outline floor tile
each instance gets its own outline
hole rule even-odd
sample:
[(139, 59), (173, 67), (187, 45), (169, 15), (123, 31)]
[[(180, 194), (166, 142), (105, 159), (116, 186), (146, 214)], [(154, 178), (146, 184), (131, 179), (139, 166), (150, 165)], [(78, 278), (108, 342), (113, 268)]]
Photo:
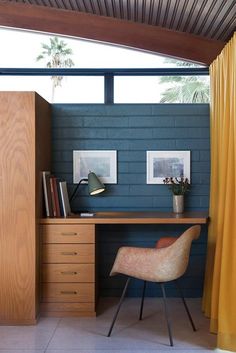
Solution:
[[(149, 350), (166, 350), (170, 348), (165, 319), (163, 312), (162, 300), (153, 298), (149, 298), (145, 301), (144, 314), (144, 320), (138, 321), (138, 311), (140, 303), (140, 299), (130, 298), (126, 300), (110, 338), (106, 337), (117, 302), (117, 298), (112, 300), (104, 298), (100, 304), (99, 315), (95, 318), (62, 318), (48, 347), (48, 351), (65, 350), (65, 351), (76, 350), (83, 352), (105, 351), (126, 350), (126, 353), (141, 350), (145, 352)], [(172, 326), (175, 349), (199, 351), (210, 350), (214, 350), (216, 337), (210, 334), (208, 329), (209, 321), (201, 314), (200, 300), (189, 300), (189, 306), (199, 331), (193, 332), (181, 302), (177, 299), (168, 299), (169, 308), (172, 320)]]
[(138, 320), (140, 302), (140, 298), (127, 298), (125, 301), (110, 338), (106, 337), (116, 306), (118, 302), (118, 298), (103, 298), (99, 303), (99, 315), (94, 318), (64, 318), (60, 319), (52, 318), (41, 318), (36, 326), (0, 326), (0, 353), (113, 353), (150, 353), (159, 352), (170, 353), (174, 351), (181, 353), (207, 353), (211, 352), (218, 353), (222, 351), (215, 351), (216, 336), (209, 333), (209, 320), (205, 318), (201, 311), (201, 300), (193, 299), (186, 300), (198, 330), (193, 332), (183, 307), (179, 299), (168, 299), (168, 305), (170, 313), (172, 325), (174, 344), (173, 348), (169, 347), (169, 342), (165, 319), (163, 311), (163, 303), (161, 299), (149, 298), (145, 300), (143, 320)]
[[(127, 350), (128, 349), (122, 350), (118, 349), (114, 348), (114, 349), (105, 351), (104, 349), (100, 350), (95, 349), (91, 350), (47, 350), (46, 353), (105, 353), (154, 353), (162, 353), (160, 352), (169, 353), (173, 353), (173, 350), (178, 353), (207, 353), (216, 352), (213, 350), (202, 350), (190, 349), (184, 350), (186, 349), (180, 349), (176, 350), (172, 348), (163, 350), (162, 348), (158, 349), (153, 349), (143, 350), (135, 350), (131, 349)], [(223, 350), (222, 353), (224, 353)]]
[(28, 350), (29, 349), (25, 350), (17, 349), (18, 350), (12, 349), (14, 350), (10, 349), (11, 350), (5, 349), (0, 349), (0, 353), (43, 353), (46, 351), (44, 350), (38, 350), (30, 349)]
[[(2, 353), (1, 350), (8, 349), (12, 350), (17, 349), (18, 353), (22, 350), (32, 350), (33, 353), (35, 349), (36, 350), (45, 350), (53, 334), (60, 319), (54, 318), (41, 318), (37, 325), (29, 326), (0, 326), (0, 353)], [(27, 351), (27, 353), (32, 353), (28, 351)]]

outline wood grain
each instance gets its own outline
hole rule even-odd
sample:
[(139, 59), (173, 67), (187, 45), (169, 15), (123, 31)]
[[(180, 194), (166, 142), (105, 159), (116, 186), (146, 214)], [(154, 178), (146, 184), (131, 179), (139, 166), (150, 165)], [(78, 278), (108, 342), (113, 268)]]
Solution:
[(51, 171), (51, 105), (35, 92), (35, 126), (36, 148), (36, 161), (35, 159), (36, 167), (36, 194), (37, 214), (36, 216), (39, 220), (44, 215), (46, 215), (44, 202), (44, 198), (42, 184), (42, 171)]
[(199, 63), (209, 65), (218, 55), (224, 47), (225, 42), (208, 39), (187, 33), (171, 30), (160, 27), (154, 26), (123, 20), (73, 11), (58, 9), (47, 8), (42, 6), (36, 6), (27, 4), (0, 2), (0, 25), (4, 26), (35, 30), (84, 38), (136, 48), (178, 58), (190, 60)]
[(95, 282), (95, 276), (94, 272), (95, 272), (94, 264), (43, 264), (41, 268), (42, 274), (42, 282), (71, 282), (69, 283), (76, 282)]
[(45, 263), (85, 263), (95, 263), (95, 248), (94, 244), (44, 244), (42, 247), (42, 262)]
[(0, 281), (1, 285), (0, 296), (0, 323), (14, 324), (16, 323), (34, 323), (37, 316), (37, 302), (38, 298), (37, 291), (38, 271), (37, 266), (38, 260), (37, 253), (38, 223), (39, 217), (36, 221), (36, 215), (38, 212), (38, 204), (36, 204), (36, 176), (37, 172), (36, 165), (36, 151), (40, 146), (40, 142), (36, 143), (35, 132), (36, 126), (35, 121), (36, 117), (35, 108), (35, 92), (0, 92), (0, 197), (1, 201), (0, 214)]
[(48, 283), (42, 285), (42, 302), (50, 302), (54, 303), (59, 302), (67, 302), (65, 303), (74, 302), (81, 302), (79, 303), (88, 302), (95, 302), (95, 298), (94, 283)]
[(35, 144), (36, 148), (35, 153), (36, 160), (35, 161), (35, 188), (36, 192), (35, 196), (36, 214), (36, 315), (38, 316), (40, 312), (40, 245), (40, 226), (39, 221), (42, 215), (46, 216), (45, 208), (45, 204), (42, 185), (42, 171), (51, 171), (51, 105), (35, 92), (35, 136), (36, 140)]
[(35, 170), (31, 167), (35, 165), (34, 116), (35, 116), (34, 107), (34, 94), (12, 93), (0, 92), (0, 159), (1, 181), (0, 197), (1, 201), (0, 218), (0, 247), (1, 251), (0, 262), (0, 281), (1, 285), (0, 296), (0, 322), (11, 319), (14, 321), (21, 318), (30, 319), (34, 317), (35, 313), (35, 238)]
[(60, 312), (64, 311), (71, 312), (84, 312), (93, 311), (95, 310), (95, 306), (94, 302), (86, 302), (84, 303), (78, 302), (74, 303), (41, 303), (40, 308), (41, 308), (41, 312), (51, 311), (52, 312)]
[(41, 224), (50, 225), (48, 224), (54, 225), (59, 224), (57, 225), (65, 224), (69, 225), (72, 224), (76, 225), (87, 224), (89, 225), (94, 224), (135, 224), (207, 224), (209, 220), (208, 212), (203, 211), (199, 211), (185, 212), (182, 214), (177, 214), (170, 212), (150, 212), (146, 211), (140, 212), (130, 212), (96, 212), (95, 216), (91, 217), (81, 217), (77, 215), (65, 219), (63, 218), (59, 218), (55, 219), (51, 218), (43, 219), (41, 220)]
[(42, 252), (41, 277), (42, 298), (41, 309), (42, 315), (59, 317), (70, 316), (95, 316), (95, 244), (95, 225), (69, 225), (65, 223), (61, 225), (54, 224), (41, 226)]
[(42, 237), (42, 242), (45, 243), (95, 243), (95, 230), (94, 225), (72, 225), (64, 223), (60, 225), (55, 224), (44, 226), (43, 225), (41, 231)]

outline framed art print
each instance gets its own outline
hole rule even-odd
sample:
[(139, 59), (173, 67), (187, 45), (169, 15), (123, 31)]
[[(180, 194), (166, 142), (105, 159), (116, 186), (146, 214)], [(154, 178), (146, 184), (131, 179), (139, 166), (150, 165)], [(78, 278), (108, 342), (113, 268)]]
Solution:
[(91, 171), (95, 173), (103, 183), (113, 184), (117, 184), (117, 151), (112, 150), (74, 150), (73, 153), (73, 182), (78, 184), (80, 180), (88, 177), (88, 173)]
[(190, 151), (147, 151), (146, 161), (147, 175), (147, 184), (163, 184), (163, 180), (167, 177), (178, 177), (176, 178), (182, 177), (187, 178), (190, 182)]

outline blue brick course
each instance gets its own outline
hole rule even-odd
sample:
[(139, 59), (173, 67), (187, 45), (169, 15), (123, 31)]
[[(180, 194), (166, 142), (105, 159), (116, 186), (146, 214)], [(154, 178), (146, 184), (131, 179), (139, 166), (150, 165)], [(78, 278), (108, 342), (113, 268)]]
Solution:
[[(185, 198), (185, 210), (207, 210), (209, 206), (210, 156), (209, 117), (209, 106), (205, 104), (160, 104), (156, 105), (146, 104), (118, 104), (112, 105), (92, 104), (56, 104), (52, 106), (53, 119), (53, 129), (52, 133), (53, 147), (52, 160), (53, 164), (52, 172), (59, 177), (65, 179), (68, 183), (69, 194), (74, 190), (72, 170), (73, 166), (73, 150), (117, 150), (117, 174), (118, 183), (107, 185), (105, 193), (94, 197), (89, 197), (87, 186), (80, 186), (78, 198), (74, 200), (73, 207), (79, 209), (103, 211), (116, 210), (151, 210), (170, 211), (172, 207), (172, 196), (170, 190), (164, 185), (146, 185), (146, 150), (191, 150), (191, 189)], [(100, 283), (99, 292), (105, 296), (120, 295), (123, 279), (117, 278), (110, 279), (108, 275), (118, 248), (123, 245), (147, 246), (152, 247), (157, 239), (164, 235), (178, 235), (189, 226), (160, 225), (156, 226), (131, 225), (102, 226), (98, 227), (98, 249), (100, 261), (99, 271)], [(207, 234), (207, 228), (203, 227), (201, 238), (193, 244), (189, 266), (186, 276), (182, 281), (185, 296), (198, 297), (202, 294)], [(134, 296), (139, 296), (141, 292), (141, 284), (137, 281), (133, 281), (127, 295)], [(149, 285), (147, 293), (151, 296), (160, 294), (153, 285)], [(168, 288), (168, 295), (177, 296), (174, 287), (170, 284)]]
[(135, 127), (142, 127), (147, 128), (145, 127), (150, 127), (152, 128), (156, 126), (167, 127), (173, 127), (174, 125), (174, 117), (164, 116), (140, 116), (136, 117), (129, 117), (129, 126), (134, 128)]

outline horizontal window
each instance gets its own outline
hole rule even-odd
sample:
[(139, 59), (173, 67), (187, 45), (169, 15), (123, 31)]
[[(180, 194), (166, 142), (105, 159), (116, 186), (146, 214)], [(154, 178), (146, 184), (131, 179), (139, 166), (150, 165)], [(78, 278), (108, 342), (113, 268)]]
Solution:
[(53, 78), (49, 76), (0, 76), (0, 91), (35, 91), (38, 93), (50, 103), (104, 103), (104, 76), (67, 76), (63, 77), (57, 76)]
[(119, 76), (114, 78), (114, 102), (117, 103), (209, 103), (209, 76), (160, 76), (162, 77), (154, 76)]

